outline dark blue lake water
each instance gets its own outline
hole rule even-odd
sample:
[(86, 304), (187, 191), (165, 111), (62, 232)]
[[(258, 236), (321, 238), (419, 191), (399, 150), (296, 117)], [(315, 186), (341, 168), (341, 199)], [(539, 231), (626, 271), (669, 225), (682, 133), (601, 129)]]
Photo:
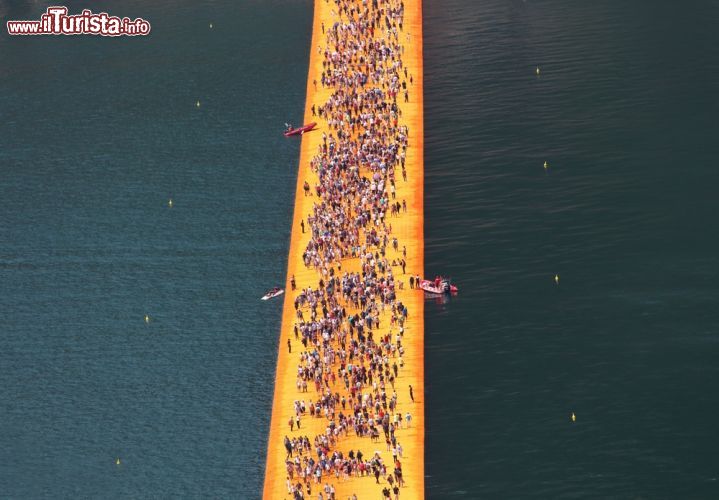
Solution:
[[(153, 33), (146, 39), (73, 37), (0, 38), (0, 397), (0, 498), (48, 498), (254, 498), (261, 489), (272, 394), (281, 303), (257, 300), (274, 284), (284, 282), (299, 144), (281, 136), (284, 121), (299, 122), (303, 112), (312, 14), (311, 2), (278, 1), (264, 2), (95, 2), (92, 10), (150, 19)], [(2, 20), (37, 18), (46, 6), (21, 2), (0, 3)], [(69, 5), (71, 13), (88, 6), (75, 1)]]
[[(717, 443), (719, 252), (717, 184), (719, 81), (719, 6), (714, 2), (575, 2), (427, 0), (425, 7), (426, 225), (427, 271), (452, 275), (462, 291), (454, 301), (427, 307), (427, 496), (433, 498), (717, 498)], [(118, 2), (93, 2), (92, 10), (149, 19), (153, 30), (150, 38), (0, 37), (0, 498), (258, 497), (261, 489), (276, 356), (280, 303), (258, 301), (265, 290), (284, 279), (299, 145), (280, 136), (283, 122), (302, 120), (312, 12), (309, 0), (252, 2)], [(0, 2), (0, 19), (35, 19), (47, 7), (33, 2)], [(71, 1), (71, 13), (88, 5)]]
[(719, 387), (719, 289), (718, 172), (719, 6), (716, 2), (605, 2), (452, 0), (425, 2), (426, 266), (429, 273), (443, 272), (454, 277), (463, 292), (446, 307), (426, 308), (428, 415), (426, 465), (429, 498), (719, 498), (716, 417)]

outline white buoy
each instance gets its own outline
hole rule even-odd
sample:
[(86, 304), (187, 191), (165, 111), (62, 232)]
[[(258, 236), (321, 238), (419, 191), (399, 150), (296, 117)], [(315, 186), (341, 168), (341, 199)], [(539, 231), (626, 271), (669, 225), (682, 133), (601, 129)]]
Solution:
[(576, 416), (574, 412), (572, 412), (571, 417), (572, 422), (576, 422)]
[(211, 22), (209, 25), (210, 30), (211, 29), (213, 28), (213, 24)]
[(539, 76), (540, 74), (540, 68), (538, 67), (536, 67), (536, 75)]
[(199, 99), (196, 103), (196, 107), (199, 108), (201, 105)]
[(150, 320), (149, 314), (148, 316), (147, 313), (144, 317), (144, 320), (146, 324), (149, 324)]
[(173, 206), (173, 200), (171, 199), (169, 199), (168, 204), (168, 205), (171, 209)]
[(554, 281), (555, 279), (555, 284), (559, 285), (559, 278), (558, 274), (555, 274)]
[(119, 465), (121, 464), (121, 462), (119, 458), (117, 458), (116, 461), (116, 465), (120, 466)]
[(547, 170), (548, 168), (548, 163), (546, 160), (544, 163), (544, 169)]

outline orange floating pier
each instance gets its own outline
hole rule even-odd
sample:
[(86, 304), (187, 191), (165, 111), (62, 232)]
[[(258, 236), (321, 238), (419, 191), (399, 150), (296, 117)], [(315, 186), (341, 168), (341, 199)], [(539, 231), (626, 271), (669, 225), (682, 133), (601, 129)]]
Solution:
[[(401, 425), (396, 427), (394, 434), (402, 449), (400, 460), (404, 484), (401, 488), (400, 499), (424, 499), (424, 293), (409, 286), (410, 275), (424, 277), (423, 204), (423, 95), (422, 0), (404, 0), (403, 24), (395, 41), (401, 44), (402, 78), (406, 69), (407, 102), (403, 93), (396, 98), (399, 109), (398, 126), (408, 126), (408, 142), (405, 161), (407, 176), (405, 181), (397, 168), (395, 202), (406, 202), (406, 209), (391, 217), (388, 212), (385, 221), (392, 229), (390, 237), (398, 239), (398, 249), (387, 244), (386, 257), (389, 261), (405, 259), (406, 275), (400, 266), (393, 266), (396, 299), (407, 307), (409, 314), (404, 324), (402, 365), (394, 382), (394, 389), (387, 384), (387, 395), (397, 392), (397, 405), (392, 415), (399, 414)], [(287, 451), (284, 444), (286, 436), (291, 439), (307, 436), (312, 444), (315, 436), (325, 433), (329, 420), (326, 416), (301, 415), (301, 428), (290, 428), (289, 421), (295, 418), (295, 401), (317, 401), (321, 396), (312, 382), (306, 393), (297, 387), (301, 353), (314, 348), (305, 348), (295, 335), (296, 312), (295, 300), (301, 290), (311, 287), (317, 291), (321, 279), (328, 280), (314, 266), (306, 267), (302, 256), (311, 238), (308, 218), (319, 199), (314, 190), (320, 179), (309, 163), (323, 143), (323, 135), (337, 134), (328, 125), (325, 117), (313, 116), (312, 110), (326, 103), (337, 88), (321, 85), (324, 55), (328, 43), (326, 32), (337, 22), (347, 22), (347, 15), (340, 12), (334, 0), (315, 0), (304, 123), (317, 122), (316, 129), (302, 135), (300, 156), (278, 356), (263, 494), (264, 499), (294, 499), (288, 485)], [(380, 476), (378, 485), (373, 475), (337, 475), (322, 474), (320, 485), (313, 478), (308, 481), (312, 492), (309, 496), (304, 480), (296, 474), (289, 483), (303, 483), (304, 499), (316, 499), (321, 491), (326, 500), (325, 485), (330, 483), (335, 491), (335, 498), (345, 500), (355, 494), (358, 499), (381, 499), (383, 488), (392, 489), (385, 476)], [(378, 452), (387, 469), (387, 476), (393, 475), (393, 458), (380, 427), (380, 440), (356, 436), (351, 427), (346, 435), (340, 434), (332, 450), (340, 450), (345, 457), (350, 450), (360, 450), (367, 459)], [(379, 314), (381, 328), (374, 330), (375, 338), (391, 332), (393, 342), (399, 326), (391, 324), (389, 306)], [(341, 270), (334, 266), (339, 275), (345, 272), (361, 272), (361, 258), (348, 257), (341, 259)], [(339, 377), (329, 390), (349, 399), (349, 392)], [(389, 36), (383, 21), (374, 34), (374, 41)], [(362, 0), (344, 0), (341, 4), (363, 9)], [(319, 460), (313, 444), (302, 456)], [(357, 309), (347, 304), (347, 312), (354, 315)], [(304, 190), (305, 183), (312, 187), (310, 196)], [(409, 386), (413, 387), (414, 401), (410, 399)], [(392, 0), (389, 4), (399, 6), (401, 0)], [(292, 290), (291, 279), (294, 275), (296, 290)], [(332, 370), (337, 373), (340, 365), (337, 361)], [(399, 356), (388, 360), (400, 364)], [(411, 414), (411, 423), (407, 423), (406, 414)], [(380, 8), (389, 2), (380, 0)], [(372, 172), (360, 172), (369, 178)]]

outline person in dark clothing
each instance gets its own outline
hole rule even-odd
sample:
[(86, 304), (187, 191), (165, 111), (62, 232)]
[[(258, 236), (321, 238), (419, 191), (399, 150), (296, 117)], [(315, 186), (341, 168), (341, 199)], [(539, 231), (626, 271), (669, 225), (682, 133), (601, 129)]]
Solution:
[(284, 441), (284, 445), (286, 449), (287, 453), (287, 456), (291, 458), (292, 456), (292, 446), (291, 442), (287, 436), (285, 436)]
[(409, 391), (410, 397), (412, 401), (413, 403), (414, 401), (413, 389), (411, 385), (409, 385)]

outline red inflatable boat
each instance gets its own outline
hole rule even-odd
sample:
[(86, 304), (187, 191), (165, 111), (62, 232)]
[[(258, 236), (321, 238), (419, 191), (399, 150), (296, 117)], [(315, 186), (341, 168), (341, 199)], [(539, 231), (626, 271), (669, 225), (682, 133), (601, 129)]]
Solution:
[(426, 292), (432, 294), (439, 295), (448, 293), (455, 294), (458, 292), (458, 288), (454, 285), (450, 283), (448, 279), (441, 277), (436, 277), (435, 280), (420, 280), (419, 287)]
[(284, 134), (285, 137), (288, 137), (296, 135), (301, 135), (306, 132), (313, 130), (317, 124), (314, 122), (308, 124), (298, 128), (293, 128), (292, 126), (288, 126), (285, 131)]

